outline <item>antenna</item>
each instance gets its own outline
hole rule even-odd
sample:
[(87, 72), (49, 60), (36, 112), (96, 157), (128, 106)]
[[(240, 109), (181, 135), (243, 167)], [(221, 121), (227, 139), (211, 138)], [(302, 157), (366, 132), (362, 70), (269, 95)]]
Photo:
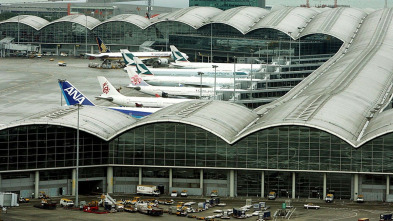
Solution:
[(385, 6), (383, 7), (387, 8), (388, 7), (387, 2), (387, 0), (385, 0)]
[(148, 2), (147, 11), (147, 16), (149, 20), (150, 18), (151, 14), (150, 16), (151, 12), (151, 6), (152, 2), (153, 1), (149, 0), (148, 0), (147, 4)]
[(339, 0), (334, 0), (334, 8), (337, 8), (337, 1)]
[(309, 8), (310, 8), (309, 0), (307, 0), (306, 3), (306, 7)]

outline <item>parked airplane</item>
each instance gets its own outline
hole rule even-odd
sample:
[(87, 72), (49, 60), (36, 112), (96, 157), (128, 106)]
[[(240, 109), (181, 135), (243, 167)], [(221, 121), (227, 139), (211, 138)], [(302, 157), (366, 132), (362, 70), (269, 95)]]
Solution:
[[(68, 106), (69, 105), (74, 105), (79, 104), (89, 106), (97, 106), (92, 102), (75, 87), (69, 82), (64, 80), (59, 79), (58, 82), (64, 98)], [(107, 108), (118, 111), (131, 116), (135, 118), (141, 118), (151, 114), (161, 109), (162, 108), (144, 108), (140, 107), (136, 108), (128, 107), (108, 107), (102, 106), (103, 108)]]
[[(96, 39), (100, 53), (98, 54), (92, 54), (86, 53), (86, 55), (92, 59), (97, 58), (99, 58), (103, 60), (115, 60), (119, 61), (123, 60), (121, 52), (111, 52), (108, 48), (99, 37), (96, 37)], [(170, 52), (163, 52), (157, 51), (159, 52), (132, 52), (142, 60), (147, 61), (148, 59), (150, 63), (156, 62), (159, 64), (168, 64), (170, 59), (171, 59), (172, 53)], [(185, 54), (180, 54), (183, 56), (188, 58), (189, 57)], [(124, 51), (129, 52), (127, 49), (123, 49), (120, 51)]]
[(157, 95), (163, 97), (180, 97), (195, 98), (206, 97), (210, 97), (214, 96), (214, 88), (186, 87), (180, 87), (158, 86), (154, 86), (150, 85), (143, 80), (135, 71), (133, 67), (127, 67), (127, 73), (130, 79), (131, 85), (126, 86), (134, 89), (146, 94), (153, 95)]
[[(223, 63), (210, 63), (192, 62), (188, 61), (186, 57), (183, 56), (183, 55), (175, 46), (171, 45), (170, 48), (171, 48), (172, 56), (175, 61), (175, 63), (171, 62), (169, 66), (174, 68), (193, 69), (208, 68), (212, 68), (213, 66), (217, 66), (216, 69), (218, 71), (228, 71), (233, 72), (236, 67), (236, 71), (240, 71), (251, 72), (251, 64), (241, 64), (235, 63), (237, 64)], [(265, 66), (266, 65), (257, 64), (253, 64), (252, 66), (252, 70), (253, 72), (257, 72), (261, 71), (263, 66)]]
[(147, 75), (168, 76), (198, 76), (202, 72), (205, 77), (220, 77), (224, 78), (225, 77), (233, 77), (234, 73), (238, 77), (247, 77), (249, 72), (239, 71), (234, 72), (232, 71), (215, 71), (210, 65), (210, 68), (198, 69), (177, 69), (159, 68), (155, 68), (150, 71), (142, 61), (135, 54), (126, 52), (122, 52), (125, 64), (129, 66), (136, 66), (138, 72)]
[(100, 99), (104, 99), (116, 104), (124, 106), (133, 107), (165, 107), (174, 104), (187, 101), (191, 101), (193, 99), (177, 99), (173, 98), (151, 97), (131, 97), (125, 96), (119, 93), (106, 78), (102, 76), (98, 76), (97, 78), (100, 84), (103, 94), (96, 98)]
[[(156, 76), (156, 69), (152, 69), (153, 74), (149, 69), (141, 60), (131, 54), (125, 53), (124, 55), (128, 57), (128, 58), (132, 58), (135, 63), (137, 72), (143, 79), (145, 81), (149, 84), (155, 86), (182, 86), (205, 87), (214, 87), (215, 84), (217, 88), (218, 87), (233, 87), (234, 83), (234, 77), (218, 77), (214, 78), (214, 71), (212, 76), (204, 77), (207, 72), (203, 72), (203, 69), (198, 69), (197, 75), (177, 76), (170, 76), (166, 75)], [(250, 80), (244, 77), (242, 78), (235, 78), (235, 81), (244, 80)], [(131, 66), (126, 66), (126, 70), (129, 68), (134, 68)], [(202, 76), (200, 74), (198, 77), (198, 73), (203, 73)], [(177, 70), (175, 69), (166, 69), (169, 70)], [(182, 71), (186, 71), (185, 69)]]

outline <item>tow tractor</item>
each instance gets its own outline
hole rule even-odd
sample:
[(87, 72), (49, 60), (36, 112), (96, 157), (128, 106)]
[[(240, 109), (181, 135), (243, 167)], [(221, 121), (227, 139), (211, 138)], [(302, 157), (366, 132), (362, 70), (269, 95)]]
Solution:
[(83, 206), (83, 211), (86, 212), (91, 213), (102, 214), (109, 213), (106, 211), (99, 211), (98, 202), (99, 201), (91, 201), (91, 202)]

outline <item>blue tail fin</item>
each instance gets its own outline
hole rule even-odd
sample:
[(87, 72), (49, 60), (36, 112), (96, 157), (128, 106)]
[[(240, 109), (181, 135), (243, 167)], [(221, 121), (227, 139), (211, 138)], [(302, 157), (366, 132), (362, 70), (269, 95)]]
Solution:
[(69, 82), (64, 80), (60, 80), (59, 78), (58, 82), (62, 92), (64, 98), (65, 98), (67, 105), (74, 105), (76, 104), (87, 105), (96, 106), (86, 97), (76, 88)]
[(96, 40), (98, 45), (99, 51), (100, 53), (104, 53), (111, 52), (99, 37), (96, 37)]

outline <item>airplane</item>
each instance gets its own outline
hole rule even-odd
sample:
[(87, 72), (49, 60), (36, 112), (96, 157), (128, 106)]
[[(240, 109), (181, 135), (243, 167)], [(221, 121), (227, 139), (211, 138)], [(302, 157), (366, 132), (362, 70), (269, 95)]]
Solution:
[(191, 99), (177, 99), (173, 98), (151, 97), (130, 97), (120, 94), (106, 78), (102, 76), (98, 76), (97, 78), (100, 84), (103, 94), (95, 98), (103, 99), (122, 106), (133, 107), (164, 107), (179, 103), (193, 100)]
[[(77, 104), (89, 106), (97, 106), (92, 102), (75, 87), (68, 81), (59, 79), (58, 82), (64, 98), (68, 106), (69, 105), (75, 105)], [(131, 116), (138, 119), (149, 115), (161, 109), (162, 108), (144, 108), (140, 107), (136, 108), (126, 107), (109, 107), (101, 106), (99, 107), (115, 110), (120, 112)]]
[(186, 87), (179, 87), (157, 86), (152, 86), (147, 83), (136, 73), (134, 68), (126, 68), (128, 76), (131, 82), (127, 87), (132, 88), (141, 92), (147, 94), (155, 96), (157, 95), (163, 97), (179, 97), (186, 98), (184, 97), (191, 98), (210, 97), (214, 97), (214, 88)]
[[(236, 71), (242, 71), (251, 72), (251, 64), (241, 64), (235, 63), (237, 64), (223, 63), (207, 63), (195, 62), (191, 62), (185, 57), (183, 55), (175, 46), (171, 45), (170, 48), (171, 48), (172, 56), (176, 63), (170, 62), (169, 67), (177, 68), (182, 69), (191, 69), (210, 68), (217, 65), (216, 70), (221, 71), (229, 71), (233, 72), (236, 67)], [(253, 64), (252, 67), (252, 71), (254, 72), (258, 72), (266, 65), (257, 64)]]
[[(103, 42), (99, 37), (96, 37), (97, 45), (98, 43), (99, 54), (92, 54), (86, 53), (86, 57), (87, 56), (91, 59), (99, 58), (105, 61), (106, 60), (114, 60), (121, 61), (123, 58), (121, 52), (111, 52), (109, 49)], [(142, 60), (145, 61), (150, 60), (151, 64), (153, 62), (157, 62), (157, 64), (168, 64), (170, 59), (171, 59), (172, 53), (170, 52), (166, 52), (154, 51), (152, 52), (132, 52)], [(130, 52), (126, 49), (122, 49), (121, 51)], [(188, 58), (187, 54), (183, 54), (181, 55)]]
[[(191, 69), (180, 69), (160, 68), (156, 68), (152, 69), (154, 75), (161, 76), (198, 76), (200, 72), (204, 73), (204, 77), (223, 77), (221, 78), (228, 77), (233, 77), (234, 73), (238, 77), (249, 77), (249, 72), (239, 71), (234, 72), (232, 71), (228, 71), (214, 70), (212, 66), (211, 68)], [(126, 66), (136, 66), (138, 71), (139, 72), (145, 75), (153, 75), (153, 74), (140, 59), (139, 57), (132, 53), (122, 52), (123, 58)]]
[[(167, 71), (168, 75), (156, 76), (156, 69), (152, 69), (152, 71), (145, 65), (143, 63), (138, 57), (132, 56), (132, 54), (124, 53), (124, 56), (126, 56), (135, 63), (136, 71), (143, 80), (149, 84), (155, 86), (181, 86), (204, 87), (214, 87), (215, 84), (217, 88), (218, 87), (229, 87), (233, 86), (235, 82), (233, 77), (218, 77), (214, 78), (214, 74), (209, 76), (207, 73), (208, 77), (204, 77), (206, 72), (202, 72), (203, 69), (196, 69), (201, 71), (196, 73), (203, 73), (201, 78), (201, 75), (192, 75), (190, 74), (186, 76), (173, 76)], [(244, 77), (242, 78), (235, 78), (235, 81), (244, 80), (250, 80)], [(125, 70), (132, 68), (131, 63), (125, 67)], [(172, 71), (177, 69), (166, 69)], [(182, 71), (186, 71), (185, 69)], [(151, 72), (154, 71), (154, 73)]]

